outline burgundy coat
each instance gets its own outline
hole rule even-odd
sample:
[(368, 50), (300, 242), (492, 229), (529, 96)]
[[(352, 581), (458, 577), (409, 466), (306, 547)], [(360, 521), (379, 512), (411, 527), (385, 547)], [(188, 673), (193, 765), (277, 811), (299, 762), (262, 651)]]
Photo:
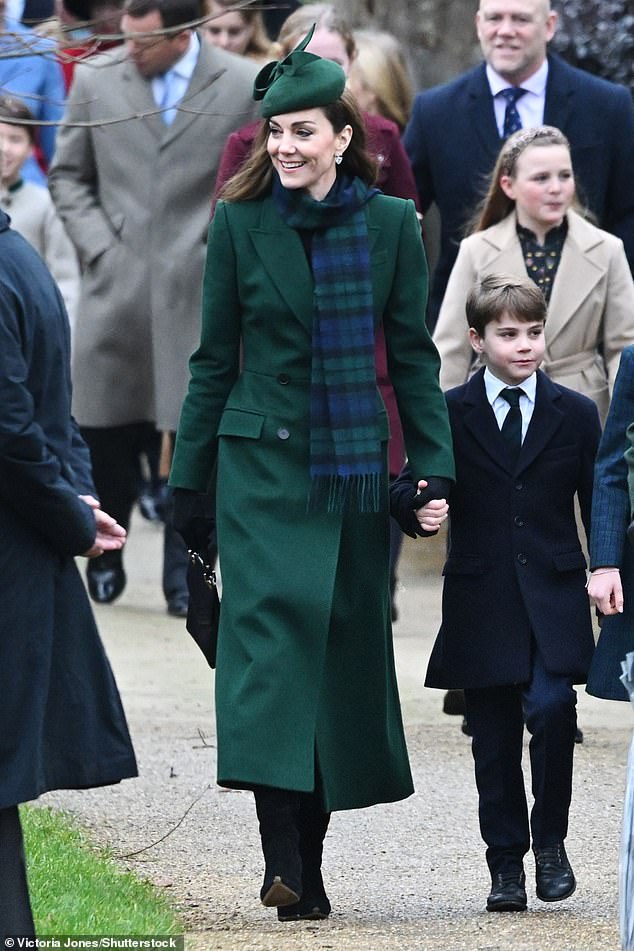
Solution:
[[(419, 209), (418, 195), (411, 167), (400, 138), (399, 129), (395, 123), (383, 117), (364, 113), (363, 117), (368, 137), (369, 150), (379, 165), (377, 185), (385, 194), (414, 201)], [(394, 392), (387, 374), (387, 362), (383, 334), (378, 332), (375, 347), (377, 383), (386, 407), (390, 423), (389, 462), (390, 475), (398, 475), (405, 458), (405, 452), (402, 431)], [(239, 170), (250, 153), (256, 135), (260, 127), (260, 120), (245, 126), (229, 135), (221, 158), (215, 187), (214, 204), (223, 185)]]

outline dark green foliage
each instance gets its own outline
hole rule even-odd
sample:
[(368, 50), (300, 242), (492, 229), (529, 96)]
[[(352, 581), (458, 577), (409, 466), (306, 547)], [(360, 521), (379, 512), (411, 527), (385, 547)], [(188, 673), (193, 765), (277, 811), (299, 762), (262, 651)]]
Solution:
[(559, 15), (558, 29), (552, 42), (553, 49), (562, 54), (568, 62), (604, 78), (627, 86), (634, 92), (634, 0), (560, 0), (553, 4)]

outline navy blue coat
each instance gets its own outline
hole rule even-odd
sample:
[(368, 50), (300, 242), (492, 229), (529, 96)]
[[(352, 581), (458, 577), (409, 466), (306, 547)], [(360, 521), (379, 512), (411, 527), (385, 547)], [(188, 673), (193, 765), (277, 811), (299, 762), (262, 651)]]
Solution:
[[(594, 458), (601, 429), (595, 404), (586, 397), (554, 383), (539, 371), (535, 407), (516, 465), (510, 463), (505, 442), (487, 399), (481, 369), (469, 382), (446, 393), (456, 459), (456, 482), (450, 494), (450, 541), (444, 573), (442, 624), (429, 662), (426, 686), (449, 688), (477, 688), (525, 682), (530, 678), (531, 642), (534, 635), (548, 670), (584, 683), (594, 647), (590, 609), (585, 587), (585, 562), (576, 527), (574, 500), (577, 494), (585, 526), (589, 527)], [(394, 488), (407, 502), (406, 488)]]
[[(484, 192), (501, 146), (484, 63), (450, 81), (416, 96), (411, 119), (405, 133), (404, 143), (412, 164), (423, 213), (435, 201), (441, 215), (441, 249), (430, 296), (430, 316), (434, 325), (465, 226)], [(544, 123), (558, 127), (570, 140), (578, 192), (596, 216), (598, 225), (622, 238), (630, 265), (634, 269), (634, 110), (629, 90), (572, 67), (556, 55), (549, 54)]]
[(136, 774), (136, 763), (116, 685), (96, 629), (87, 596), (73, 557), (91, 548), (96, 534), (94, 515), (78, 494), (94, 494), (88, 453), (70, 413), (69, 326), (61, 295), (39, 255), (21, 236), (9, 229), (7, 216), (0, 211), (0, 538), (0, 696), (2, 700), (2, 728), (0, 732), (0, 808), (26, 801), (54, 788), (77, 788), (108, 784)]
[(627, 652), (634, 650), (634, 553), (626, 540), (626, 531), (630, 521), (630, 501), (627, 482), (627, 466), (623, 454), (629, 445), (625, 431), (634, 418), (634, 345), (625, 348), (622, 354), (609, 411), (596, 460), (592, 510), (590, 549), (591, 569), (607, 566), (620, 568), (624, 594), (624, 613), (604, 617), (586, 688), (588, 693), (606, 699), (629, 700), (629, 695), (620, 680), (621, 664)]

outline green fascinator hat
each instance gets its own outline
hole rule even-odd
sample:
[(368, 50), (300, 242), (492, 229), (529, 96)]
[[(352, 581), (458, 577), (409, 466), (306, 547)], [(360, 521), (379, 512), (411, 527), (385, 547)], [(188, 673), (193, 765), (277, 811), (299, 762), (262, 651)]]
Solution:
[(272, 62), (263, 67), (256, 77), (254, 84), (253, 99), (262, 101), (261, 115), (265, 118), (304, 109), (325, 106), (339, 99), (344, 90), (346, 82), (345, 74), (341, 66), (334, 62), (306, 52), (305, 48), (311, 40), (315, 29), (314, 24), (309, 33), (283, 60)]

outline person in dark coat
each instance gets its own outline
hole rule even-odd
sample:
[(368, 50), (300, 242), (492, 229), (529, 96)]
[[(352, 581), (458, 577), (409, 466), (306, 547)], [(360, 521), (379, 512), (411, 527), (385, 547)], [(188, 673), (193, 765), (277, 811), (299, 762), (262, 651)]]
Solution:
[[(486, 365), (466, 384), (446, 392), (456, 460), (456, 483), (450, 494), (450, 540), (444, 575), (441, 627), (429, 661), (426, 686), (464, 689), (468, 723), (472, 731), (480, 821), (492, 883), (488, 911), (525, 910), (526, 898), (523, 858), (530, 846), (529, 822), (521, 763), (524, 721), (531, 736), (530, 751), (534, 803), (530, 823), (536, 863), (537, 897), (544, 901), (560, 901), (574, 892), (575, 879), (564, 849), (571, 793), (576, 720), (574, 683), (584, 683), (594, 648), (590, 611), (585, 589), (585, 561), (575, 523), (575, 495), (588, 532), (595, 453), (601, 431), (597, 409), (591, 399), (553, 382), (538, 369), (544, 352), (545, 301), (541, 292), (529, 279), (487, 274), (471, 291), (466, 304), (470, 340)], [(411, 508), (412, 483), (406, 469), (393, 488), (393, 510), (406, 530), (416, 524)]]
[(601, 615), (601, 628), (586, 687), (588, 694), (604, 699), (629, 701), (629, 694), (620, 680), (621, 664), (627, 652), (634, 650), (634, 552), (627, 542), (627, 531), (631, 516), (631, 505), (628, 490), (628, 466), (624, 455), (629, 446), (627, 431), (634, 418), (634, 344), (623, 350), (615, 382), (613, 394), (596, 460), (589, 554), (592, 573), (588, 585), (588, 594)]
[(439, 358), (424, 324), (426, 269), (419, 224), (413, 203), (380, 194), (372, 186), (376, 168), (365, 150), (362, 121), (340, 65), (303, 50), (311, 35), (281, 62), (265, 65), (254, 87), (265, 117), (251, 161), (227, 185), (210, 226), (200, 346), (191, 359), (191, 382), (181, 415), (170, 478), (178, 503), (208, 488), (217, 461), (217, 536), (223, 579), (215, 686), (219, 784), (254, 789), (265, 863), (261, 902), (278, 910), (281, 921), (327, 917), (331, 907), (321, 877), (322, 848), (330, 812), (401, 800), (413, 792), (395, 676), (389, 605), (388, 419), (376, 385), (375, 336), (383, 326), (389, 367), (412, 469), (433, 491), (423, 510), (438, 503), (441, 521), (454, 466), (446, 407), (438, 382)]
[(10, 226), (8, 216), (0, 211), (0, 531), (3, 541), (0, 551), (0, 695), (4, 704), (0, 739), (0, 936), (33, 934), (18, 807), (48, 791), (63, 788), (86, 788), (114, 783), (137, 774), (135, 758), (116, 684), (102, 645), (74, 556), (94, 557), (124, 545), (125, 531), (99, 507), (91, 475), (89, 453), (70, 414), (70, 329), (61, 294), (37, 252)]

